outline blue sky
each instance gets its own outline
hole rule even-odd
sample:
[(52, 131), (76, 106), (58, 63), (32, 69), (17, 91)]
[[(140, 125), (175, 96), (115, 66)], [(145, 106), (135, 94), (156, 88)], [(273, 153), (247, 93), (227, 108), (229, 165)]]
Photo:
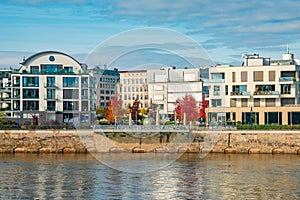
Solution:
[[(262, 56), (280, 59), (282, 54), (286, 51), (286, 45), (289, 44), (290, 50), (294, 53), (296, 58), (300, 58), (300, 22), (299, 1), (256, 1), (235, 0), (231, 1), (218, 0), (210, 1), (202, 0), (198, 1), (192, 0), (187, 1), (167, 0), (133, 0), (129, 1), (119, 0), (106, 1), (64, 0), (60, 1), (36, 0), (16, 0), (14, 1), (1, 1), (0, 23), (1, 27), (0, 42), (0, 67), (17, 66), (24, 56), (28, 56), (43, 50), (58, 50), (71, 55), (83, 62), (86, 56), (101, 43), (113, 35), (136, 28), (149, 27), (167, 28), (178, 31), (199, 43), (206, 51), (209, 56), (215, 63), (230, 64), (240, 64), (242, 53), (258, 53)], [(130, 67), (130, 61), (124, 61), (123, 68)], [(99, 63), (104, 64), (99, 58)], [(143, 54), (139, 54), (141, 59)]]

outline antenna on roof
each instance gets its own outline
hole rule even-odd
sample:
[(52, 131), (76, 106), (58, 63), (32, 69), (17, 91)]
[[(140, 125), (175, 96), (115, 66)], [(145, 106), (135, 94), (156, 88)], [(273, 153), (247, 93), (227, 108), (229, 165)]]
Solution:
[(289, 54), (289, 45), (287, 43), (287, 54)]

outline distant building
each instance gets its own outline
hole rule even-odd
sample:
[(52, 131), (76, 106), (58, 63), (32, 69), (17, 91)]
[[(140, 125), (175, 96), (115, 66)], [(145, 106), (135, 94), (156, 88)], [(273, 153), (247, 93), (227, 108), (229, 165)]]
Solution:
[(243, 62), (242, 66), (218, 66), (209, 68), (209, 79), (205, 81), (205, 85), (209, 88), (209, 100), (210, 104), (208, 109), (211, 120), (226, 121), (231, 120), (236, 121), (240, 121), (244, 124), (249, 124), (251, 120), (253, 124), (300, 124), (300, 96), (299, 89), (300, 67), (294, 59), (294, 55), (288, 52), (283, 55), (282, 60), (272, 60), (269, 58), (261, 58), (258, 54), (248, 55), (243, 55)]
[(133, 71), (120, 71), (120, 83), (118, 89), (121, 99), (123, 104), (122, 105), (123, 108), (127, 108), (133, 105), (133, 102), (136, 100), (140, 101), (140, 108), (148, 108), (149, 104), (148, 99), (148, 92), (147, 75), (147, 71), (145, 70), (135, 70)]
[(98, 108), (105, 108), (109, 106), (109, 103), (112, 98), (116, 96), (117, 92), (117, 85), (118, 85), (120, 81), (120, 77), (118, 69), (102, 69), (98, 67), (96, 67), (91, 70), (92, 81), (95, 85), (94, 91), (92, 93), (94, 94), (92, 95), (96, 97), (96, 103)]
[(91, 115), (93, 108), (91, 104), (90, 79), (90, 75), (86, 73), (87, 65), (80, 63), (72, 57), (64, 53), (53, 51), (46, 51), (35, 54), (28, 58), (23, 60), (20, 64), (20, 69), (12, 71), (9, 79), (5, 87), (10, 90), (10, 94), (8, 98), (6, 98), (9, 109), (5, 111), (8, 117), (12, 118), (22, 124), (26, 121), (31, 121), (33, 115), (38, 116), (39, 123), (55, 120), (61, 123), (66, 122), (71, 122), (75, 124), (86, 123), (90, 123), (94, 116)]
[(171, 67), (164, 67), (157, 70), (147, 70), (147, 76), (149, 91), (149, 100), (154, 104), (158, 104), (159, 112), (162, 118), (167, 118), (174, 114), (175, 108), (175, 103), (177, 99), (182, 99), (186, 95), (192, 95), (199, 105), (202, 100), (202, 89), (203, 83), (200, 77), (200, 68), (184, 69), (178, 69)]

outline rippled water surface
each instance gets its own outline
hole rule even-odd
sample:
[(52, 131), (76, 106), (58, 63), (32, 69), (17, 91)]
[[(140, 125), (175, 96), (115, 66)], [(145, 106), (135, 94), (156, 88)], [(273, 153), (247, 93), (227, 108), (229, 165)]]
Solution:
[[(243, 155), (209, 154), (205, 159), (201, 159), (195, 154), (185, 154), (179, 159), (158, 171), (147, 173), (127, 173), (110, 168), (102, 164), (90, 155), (47, 154), (43, 155), (29, 154), (0, 154), (0, 199), (300, 199), (300, 156), (296, 155)], [(147, 163), (152, 161), (143, 156), (138, 158), (134, 162)], [(125, 164), (133, 162), (130, 158), (126, 158)], [(144, 167), (140, 163), (137, 167)]]

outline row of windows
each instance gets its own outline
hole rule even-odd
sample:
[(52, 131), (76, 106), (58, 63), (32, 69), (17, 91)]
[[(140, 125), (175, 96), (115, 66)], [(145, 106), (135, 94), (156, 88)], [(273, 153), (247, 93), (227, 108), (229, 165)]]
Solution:
[[(38, 99), (40, 98), (38, 89), (23, 89), (23, 98), (26, 99)], [(77, 89), (64, 89), (63, 92), (63, 99), (79, 99), (79, 90)], [(48, 99), (53, 99), (58, 98), (56, 95), (56, 90), (54, 89), (47, 89), (46, 96), (43, 98)], [(82, 89), (81, 92), (81, 98), (84, 99), (88, 99), (88, 89)], [(20, 95), (20, 90), (15, 90), (14, 93), (14, 97), (16, 97)]]
[[(39, 77), (23, 77), (23, 87), (39, 87)], [(63, 77), (63, 87), (79, 87), (79, 78), (77, 77)], [(47, 82), (47, 87), (50, 87), (55, 86), (55, 77), (48, 77), (46, 78)], [(82, 78), (81, 85), (83, 87), (88, 87), (88, 79), (86, 78)]]
[(147, 86), (143, 87), (133, 87), (135, 86), (131, 87), (127, 87), (123, 86), (125, 87), (120, 88), (120, 92), (144, 92), (142, 91), (147, 92), (148, 91), (148, 87)]
[(147, 79), (125, 79), (120, 82), (123, 84), (142, 84), (147, 83)]
[(137, 100), (135, 99), (140, 100), (148, 100), (148, 95), (143, 95), (145, 96), (141, 95), (135, 95), (133, 96), (124, 94), (123, 99), (124, 100)]
[[(253, 74), (253, 81), (256, 82), (270, 81), (271, 82), (276, 81), (276, 71), (267, 71), (269, 72), (261, 71), (254, 71)], [(280, 79), (278, 80), (293, 80), (296, 76), (296, 72), (294, 71), (281, 71), (280, 74)], [(247, 71), (244, 71), (240, 72), (240, 82), (248, 82), (248, 73)], [(225, 79), (225, 73), (212, 73), (211, 75), (211, 79)], [(237, 82), (237, 79), (236, 72), (232, 72), (232, 82)], [(268, 73), (268, 80), (264, 80), (264, 73)]]
[(100, 82), (118, 82), (119, 78), (118, 77), (114, 78), (102, 77), (98, 80), (100, 80)]

